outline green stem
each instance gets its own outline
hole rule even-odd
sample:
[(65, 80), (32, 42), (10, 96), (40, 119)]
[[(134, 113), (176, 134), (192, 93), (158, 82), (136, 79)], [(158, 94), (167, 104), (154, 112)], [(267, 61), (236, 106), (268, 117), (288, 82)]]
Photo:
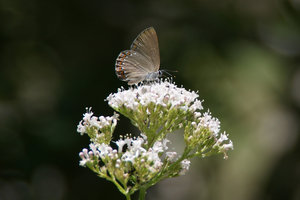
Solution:
[(146, 189), (148, 188), (144, 187), (141, 187), (140, 191), (139, 192), (139, 200), (144, 200), (146, 195)]
[(127, 193), (125, 196), (126, 196), (126, 200), (131, 200), (131, 198), (130, 194)]

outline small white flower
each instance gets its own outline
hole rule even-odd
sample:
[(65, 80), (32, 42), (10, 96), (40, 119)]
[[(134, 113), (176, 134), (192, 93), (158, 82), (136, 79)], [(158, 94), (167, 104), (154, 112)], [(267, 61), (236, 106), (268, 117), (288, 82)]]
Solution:
[(139, 137), (135, 139), (127, 138), (126, 138), (123, 143), (122, 140), (119, 140), (120, 146), (126, 144), (127, 144), (127, 149), (125, 153), (123, 154), (121, 158), (123, 161), (130, 162), (134, 163), (136, 158), (137, 158), (143, 155), (148, 151), (141, 146), (145, 143), (143, 142), (145, 142), (143, 138)]
[(196, 99), (190, 108), (191, 111), (202, 110), (203, 109), (202, 104), (202, 102), (200, 100)]
[(118, 139), (120, 140), (116, 141), (116, 143), (118, 147), (118, 151), (120, 154), (123, 150), (123, 146), (127, 143), (122, 139)]
[(216, 143), (219, 144), (223, 143), (224, 141), (228, 140), (228, 137), (225, 132), (223, 133), (221, 133), (219, 138)]
[(90, 119), (88, 121), (90, 127), (96, 127), (98, 129), (102, 128), (103, 125), (99, 123), (98, 118), (94, 116), (90, 117)]
[(112, 149), (109, 145), (102, 143), (98, 146), (98, 150), (99, 152), (101, 157), (105, 157), (109, 155), (108, 154), (112, 152)]
[(196, 122), (192, 122), (191, 125), (195, 128), (197, 128), (197, 123)]
[(166, 157), (168, 161), (172, 162), (176, 161), (177, 153), (178, 152), (166, 152)]
[(82, 136), (86, 131), (86, 126), (85, 126), (81, 123), (84, 121), (80, 121), (78, 126), (77, 127), (77, 132), (79, 132)]
[(168, 139), (164, 139), (161, 143), (161, 141), (156, 141), (153, 146), (153, 148), (152, 148), (154, 152), (160, 153), (163, 152), (163, 151), (168, 149), (167, 144), (169, 141)]
[(80, 166), (85, 166), (86, 163), (90, 161), (91, 161), (90, 158), (89, 153), (88, 155), (88, 151), (85, 147), (82, 151), (82, 152), (79, 153), (80, 159), (81, 157)]
[(128, 138), (124, 138), (126, 139), (124, 140), (127, 146), (130, 147), (131, 145), (132, 139), (127, 137)]
[(90, 148), (95, 156), (98, 156), (99, 154), (99, 152), (96, 147), (92, 142), (89, 146), (90, 146)]
[(209, 112), (205, 112), (202, 117), (198, 118), (200, 119), (200, 122), (198, 126), (201, 127), (201, 126), (209, 128), (210, 131), (214, 133), (215, 136), (217, 136), (220, 130), (220, 121), (216, 118), (212, 117), (210, 112), (208, 111)]
[[(158, 169), (164, 164), (161, 161), (160, 156), (159, 158), (158, 152), (155, 152), (151, 150), (153, 149), (148, 149), (150, 150), (142, 155), (148, 158), (147, 159), (148, 161), (152, 161), (154, 163), (153, 166), (154, 169)], [(154, 172), (153, 170), (152, 172)]]
[(181, 166), (182, 168), (180, 172), (179, 173), (180, 175), (184, 175), (189, 169), (190, 165), (190, 161), (187, 159), (183, 159), (185, 160), (181, 161)]
[(126, 162), (129, 162), (134, 163), (136, 157), (135, 156), (132, 152), (127, 151), (122, 155), (121, 159)]
[(92, 113), (91, 108), (86, 108), (86, 112), (87, 111), (84, 115), (83, 113), (84, 118), (83, 116), (83, 121), (90, 121), (92, 114), (93, 116), (93, 111)]
[(131, 145), (129, 148), (135, 151), (139, 150), (142, 146), (142, 145), (144, 142), (145, 141), (141, 138), (139, 136), (136, 140), (132, 140)]
[(195, 118), (199, 118), (201, 115), (201, 113), (199, 112), (194, 112), (194, 116)]
[(228, 144), (223, 144), (222, 148), (226, 151), (229, 150), (233, 150), (233, 144), (231, 140), (230, 140)]

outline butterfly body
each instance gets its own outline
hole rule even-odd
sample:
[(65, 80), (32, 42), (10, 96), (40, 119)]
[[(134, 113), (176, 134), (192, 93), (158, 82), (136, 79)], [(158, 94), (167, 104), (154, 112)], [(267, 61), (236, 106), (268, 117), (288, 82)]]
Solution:
[(123, 81), (127, 81), (129, 85), (135, 84), (145, 80), (150, 81), (155, 80), (160, 77), (161, 73), (159, 70), (160, 64), (160, 60), (158, 43), (158, 39), (155, 31), (153, 27), (150, 27), (141, 32), (136, 38), (132, 44), (130, 50), (126, 50), (121, 52), (118, 56), (116, 60), (115, 67), (115, 71), (118, 78)]

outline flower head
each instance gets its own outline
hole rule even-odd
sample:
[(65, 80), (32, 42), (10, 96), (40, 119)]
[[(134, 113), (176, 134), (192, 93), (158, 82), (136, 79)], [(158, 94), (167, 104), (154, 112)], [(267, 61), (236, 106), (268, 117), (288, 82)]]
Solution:
[(199, 95), (192, 91), (187, 91), (186, 89), (177, 87), (176, 85), (168, 81), (163, 81), (148, 85), (141, 85), (136, 88), (131, 88), (127, 90), (123, 89), (124, 88), (119, 89), (117, 93), (111, 94), (107, 97), (108, 103), (111, 107), (118, 110), (123, 107), (133, 110), (138, 110), (140, 106), (147, 106), (153, 104), (165, 107), (170, 106), (168, 107), (172, 108), (176, 107), (185, 110), (186, 108), (191, 111), (201, 110), (203, 109), (201, 101), (197, 100)]
[[(233, 145), (225, 132), (220, 134), (220, 122), (217, 118), (213, 117), (210, 111), (203, 112), (202, 101), (198, 99), (199, 95), (195, 92), (187, 90), (168, 81), (160, 81), (145, 85), (142, 84), (136, 87), (127, 89), (121, 88), (117, 93), (111, 94), (107, 97), (108, 104), (115, 110), (130, 119), (133, 125), (137, 127), (141, 132), (140, 136), (132, 137), (129, 134), (122, 136), (116, 141), (111, 141), (114, 130), (117, 124), (118, 114), (106, 117), (102, 116), (96, 117), (89, 107), (78, 125), (77, 130), (81, 135), (86, 134), (90, 137), (91, 142), (90, 146), (90, 150), (84, 148), (80, 154), (81, 159), (80, 165), (89, 167), (100, 176), (115, 183), (118, 187), (120, 191), (124, 193), (133, 192), (141, 187), (148, 187), (165, 178), (183, 175), (190, 169), (190, 158), (197, 156), (203, 157), (218, 153), (222, 153), (227, 159), (227, 151), (233, 149)], [(186, 146), (181, 156), (175, 151), (168, 151), (168, 135), (180, 128), (183, 132), (183, 137)], [(116, 144), (115, 150), (110, 144)], [(125, 187), (120, 190), (120, 184)], [(130, 187), (126, 186), (129, 182)]]
[(106, 116), (108, 117), (101, 116), (99, 117), (93, 116), (93, 111), (92, 113), (91, 108), (86, 108), (86, 112), (87, 113), (83, 114), (83, 118), (79, 123), (77, 127), (77, 132), (78, 132), (82, 135), (86, 133), (87, 134), (88, 134), (93, 141), (98, 140), (99, 143), (103, 142), (107, 144), (111, 141), (112, 134), (117, 124), (117, 122), (119, 115), (115, 112), (113, 116)]

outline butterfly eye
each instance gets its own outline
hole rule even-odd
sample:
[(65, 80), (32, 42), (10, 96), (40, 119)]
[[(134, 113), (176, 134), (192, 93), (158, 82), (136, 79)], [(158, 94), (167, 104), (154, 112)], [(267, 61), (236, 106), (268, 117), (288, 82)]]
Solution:
[(163, 71), (159, 70), (158, 72), (158, 76), (161, 77), (163, 75)]

